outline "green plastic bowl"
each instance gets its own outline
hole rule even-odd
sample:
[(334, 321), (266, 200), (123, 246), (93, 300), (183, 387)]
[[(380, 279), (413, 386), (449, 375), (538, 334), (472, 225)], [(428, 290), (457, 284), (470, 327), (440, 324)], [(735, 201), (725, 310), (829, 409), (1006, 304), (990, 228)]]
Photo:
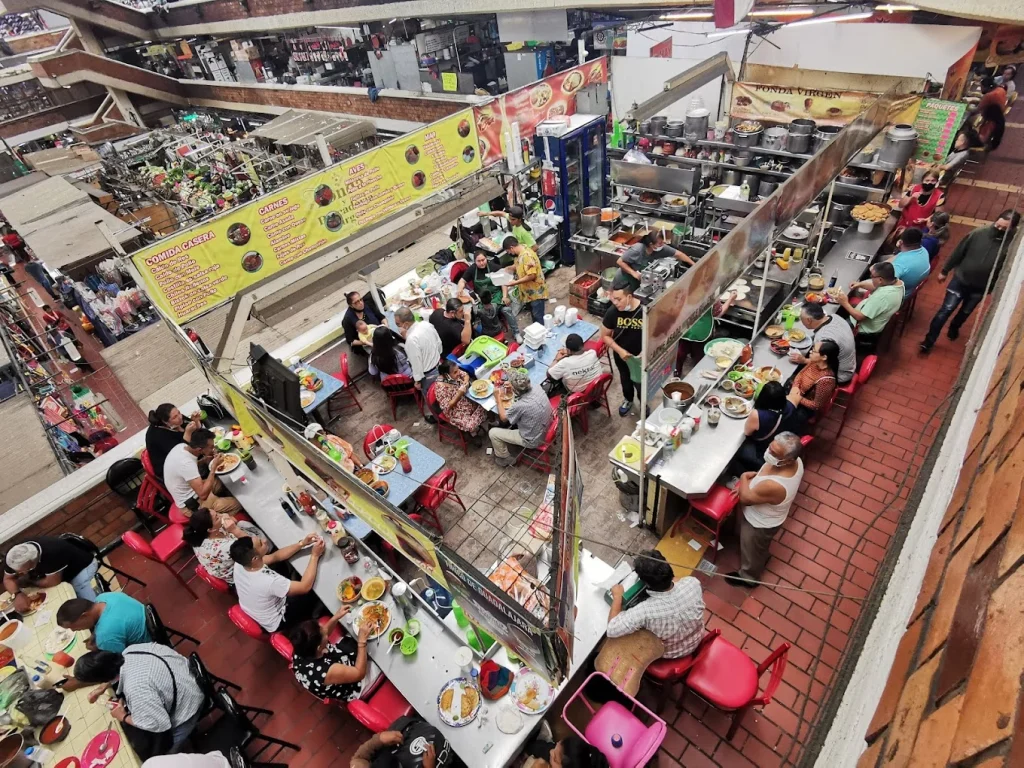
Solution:
[(406, 635), (400, 646), (401, 653), (405, 656), (410, 656), (417, 652), (418, 642), (417, 638), (411, 635)]

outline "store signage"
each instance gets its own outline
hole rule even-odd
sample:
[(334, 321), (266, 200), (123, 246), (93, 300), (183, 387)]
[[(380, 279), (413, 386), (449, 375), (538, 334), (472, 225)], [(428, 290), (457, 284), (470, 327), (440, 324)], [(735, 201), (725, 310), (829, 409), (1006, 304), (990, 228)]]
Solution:
[(671, 36), (664, 40), (650, 47), (649, 56), (652, 58), (672, 58), (673, 42)]
[(878, 98), (877, 94), (866, 92), (772, 84), (738, 82), (733, 85), (732, 117), (743, 120), (763, 120), (771, 122), (786, 123), (798, 118), (811, 119), (820, 125), (838, 126), (846, 125)]
[(1024, 63), (1024, 26), (1006, 25), (999, 25), (991, 35), (991, 41), (985, 61), (985, 67), (997, 67), (1009, 64), (1017, 64)]
[(524, 609), (518, 602), (491, 583), (480, 571), (442, 544), (437, 548), (446, 587), (472, 624), (484, 631), (525, 662), (530, 668), (556, 685), (564, 679), (568, 670), (567, 663), (559, 660), (552, 646), (557, 639), (554, 633), (544, 628), (542, 621)]
[(940, 96), (943, 100), (957, 101), (961, 99), (977, 49), (977, 43), (965, 53), (965, 54), (948, 68), (943, 84)]
[(576, 598), (579, 580), (581, 548), (580, 531), (583, 490), (583, 479), (577, 458), (571, 421), (567, 410), (563, 405), (556, 416), (561, 420), (559, 440), (561, 451), (560, 471), (556, 477), (555, 499), (552, 528), (553, 555), (552, 560), (556, 565), (552, 581), (552, 615), (557, 636), (564, 650), (567, 666), (573, 655)]
[(442, 87), (443, 91), (452, 92), (456, 92), (458, 89), (458, 73), (454, 72), (443, 72), (441, 75)]
[(345, 51), (343, 40), (327, 38), (302, 38), (288, 41), (293, 61), (298, 62), (327, 63), (335, 63), (346, 61), (348, 57)]
[(503, 135), (507, 132), (511, 133), (511, 123), (518, 122), (520, 137), (527, 139), (534, 135), (538, 124), (544, 120), (574, 114), (576, 110), (575, 92), (588, 85), (608, 82), (608, 61), (606, 56), (548, 77), (540, 81), (503, 95), (484, 105), (474, 108), (482, 158), (485, 166), (503, 159)]
[[(264, 405), (216, 372), (206, 370), (222, 396), (228, 401), (236, 419), (245, 434), (258, 437), (261, 444), (283, 454), (291, 465), (335, 500), (335, 504), (345, 509), (363, 521), (393, 547), (433, 579), (444, 585), (444, 578), (435, 546), (428, 533), (399, 510), (346, 472), (323, 452), (288, 426)], [(276, 501), (268, 498), (267, 503), (276, 505)]]
[(966, 103), (934, 99), (924, 99), (913, 126), (919, 134), (913, 158), (928, 163), (942, 161), (949, 153), (952, 148), (957, 132), (966, 112)]
[(326, 247), (339, 242), (395, 212), (479, 171), (481, 163), (472, 110), (464, 110), (308, 177), (175, 236), (163, 240), (131, 256), (152, 301), (179, 324), (212, 309), (245, 288), (307, 258)]
[(774, 233), (788, 225), (894, 117), (904, 109), (906, 98), (894, 88), (879, 98), (837, 135), (835, 139), (808, 161), (709, 251), (689, 270), (657, 299), (648, 311), (644, 327), (644, 367), (674, 350), (685, 330), (691, 327), (711, 306), (724, 287), (740, 276), (773, 241)]

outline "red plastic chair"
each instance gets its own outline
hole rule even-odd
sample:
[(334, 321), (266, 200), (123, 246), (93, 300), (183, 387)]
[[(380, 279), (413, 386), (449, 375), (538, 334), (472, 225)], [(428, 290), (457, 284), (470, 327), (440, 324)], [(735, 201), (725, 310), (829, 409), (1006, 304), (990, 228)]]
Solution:
[[(721, 634), (721, 630), (715, 629), (706, 633), (697, 648), (691, 654), (677, 658), (662, 658), (650, 663), (644, 673), (645, 677), (654, 686), (662, 691), (681, 682), (685, 682), (686, 675), (696, 661), (702, 649)], [(666, 696), (660, 693), (657, 697), (657, 706), (656, 713), (660, 714), (664, 707)], [(680, 708), (682, 708), (682, 698), (685, 694), (686, 689), (684, 684), (680, 697)]]
[(520, 345), (518, 342), (513, 341), (512, 343), (508, 345), (508, 354), (511, 354), (519, 349)]
[(694, 519), (695, 524), (714, 534), (714, 541), (709, 545), (712, 549), (711, 561), (716, 562), (720, 535), (723, 523), (733, 511), (738, 501), (738, 496), (736, 492), (726, 486), (715, 483), (707, 494), (701, 497), (688, 497), (689, 502), (687, 514), (674, 522), (669, 534), (670, 538), (674, 536), (678, 527), (692, 516), (694, 510), (700, 512), (715, 523), (714, 527), (709, 526), (699, 519)]
[(363, 410), (354, 393), (359, 391), (349, 374), (348, 357), (346, 352), (340, 354), (339, 372), (332, 375), (342, 383), (343, 387), (332, 396), (329, 401), (329, 407), (332, 412), (341, 411), (354, 407)]
[(239, 604), (235, 604), (228, 610), (227, 614), (231, 622), (240, 630), (245, 634), (254, 639), (264, 642), (273, 642), (273, 638), (281, 633), (268, 634), (256, 620), (249, 616)]
[(169, 518), (172, 523), (183, 526), (187, 525), (190, 520), (190, 515), (186, 515), (184, 511), (175, 504), (173, 504), (169, 512)]
[(165, 525), (170, 525), (171, 521), (168, 516), (158, 505), (158, 499), (162, 498), (167, 500), (174, 507), (173, 502), (162, 485), (147, 473), (142, 479), (135, 505), (138, 510), (157, 519)]
[(469, 264), (459, 261), (452, 265), (449, 276), (451, 283), (457, 285), (464, 275), (469, 266)]
[(415, 386), (412, 378), (401, 374), (392, 374), (384, 377), (381, 381), (381, 385), (388, 397), (390, 402), (393, 418), (397, 419), (396, 406), (399, 398), (411, 396), (413, 397), (422, 416), (423, 414), (423, 407), (420, 392)]
[(469, 344), (461, 343), (451, 351), (450, 356), (457, 358), (462, 356), (465, 352)]
[(570, 417), (578, 420), (584, 434), (588, 434), (588, 430), (589, 426), (588, 421), (589, 402), (585, 391), (570, 394), (567, 403), (567, 410)]
[(197, 565), (195, 570), (197, 576), (209, 586), (216, 591), (224, 593), (230, 593), (232, 589), (231, 585), (226, 581), (209, 573), (210, 572), (201, 565)]
[(584, 345), (584, 350), (593, 350), (602, 361), (602, 365), (606, 363), (610, 372), (613, 368), (613, 363), (611, 357), (611, 351), (609, 346), (605, 344), (603, 339), (599, 338), (595, 340), (587, 341)]
[(444, 501), (450, 498), (455, 500), (464, 511), (468, 510), (456, 491), (457, 471), (450, 469), (444, 469), (431, 477), (414, 493), (413, 498), (416, 505), (415, 512), (425, 512), (431, 516), (438, 531), (443, 533), (444, 531), (437, 515), (438, 510)]
[(371, 460), (375, 457), (371, 450), (371, 445), (376, 442), (394, 428), (391, 424), (376, 424), (369, 430), (364, 438), (363, 445), (364, 455)]
[(292, 661), (294, 654), (294, 648), (290, 640), (283, 634), (279, 632), (273, 634), (270, 638), (270, 644), (288, 663), (290, 669), (292, 666)]
[(382, 683), (367, 701), (358, 699), (348, 702), (347, 707), (349, 713), (366, 728), (375, 733), (380, 733), (388, 729), (393, 722), (399, 718), (410, 715), (414, 709), (404, 698), (389, 680), (384, 679)]
[[(837, 388), (835, 401), (833, 405), (842, 409), (842, 413), (836, 437), (840, 436), (845, 424), (847, 414), (854, 401), (856, 395), (872, 376), (878, 361), (878, 355), (868, 355), (863, 360), (858, 371), (849, 383)], [(841, 394), (843, 399), (838, 399)]]
[(804, 452), (811, 444), (814, 441), (815, 437), (814, 435), (805, 435), (800, 438), (801, 445)]
[(524, 465), (530, 468), (547, 474), (553, 471), (552, 446), (556, 438), (559, 420), (553, 415), (543, 444), (537, 448), (533, 449), (524, 448), (519, 454), (516, 460), (516, 465)]
[[(763, 706), (770, 703), (781, 681), (787, 663), (789, 644), (784, 643), (777, 647), (760, 665), (756, 665), (742, 650), (723, 638), (718, 637), (704, 647), (687, 675), (686, 686), (717, 709), (735, 714), (725, 739), (732, 740), (747, 711), (754, 706)], [(763, 692), (759, 695), (759, 679), (769, 669), (771, 674)]]
[(436, 415), (436, 424), (438, 432), (438, 438), (441, 443), (449, 443), (455, 445), (459, 445), (463, 448), (464, 454), (468, 454), (468, 447), (466, 435), (462, 430), (452, 424), (440, 408), (436, 400), (435, 389), (436, 383), (432, 383), (427, 392), (427, 401), (428, 409)]
[(180, 573), (195, 559), (194, 555), (187, 557), (182, 565), (176, 569), (171, 565), (171, 561), (182, 552), (189, 549), (183, 539), (183, 526), (175, 524), (170, 524), (148, 541), (135, 531), (129, 531), (122, 534), (122, 542), (141, 556), (161, 564), (169, 570), (176, 580), (188, 591), (192, 598), (198, 600), (198, 597)]
[(611, 415), (610, 404), (608, 398), (608, 393), (613, 381), (612, 373), (603, 374), (589, 384), (583, 393), (586, 398), (588, 403), (596, 403), (604, 406), (610, 418)]

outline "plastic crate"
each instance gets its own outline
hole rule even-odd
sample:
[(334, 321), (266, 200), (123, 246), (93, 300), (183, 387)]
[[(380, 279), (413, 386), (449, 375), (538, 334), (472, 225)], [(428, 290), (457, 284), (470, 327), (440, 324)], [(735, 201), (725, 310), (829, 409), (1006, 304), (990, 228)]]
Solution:
[(576, 276), (571, 282), (569, 290), (570, 296), (576, 296), (586, 298), (596, 294), (601, 284), (599, 275), (589, 272), (584, 272)]
[(589, 310), (588, 305), (589, 302), (587, 297), (582, 297), (574, 295), (568, 297), (570, 306), (574, 307), (583, 312), (587, 312)]

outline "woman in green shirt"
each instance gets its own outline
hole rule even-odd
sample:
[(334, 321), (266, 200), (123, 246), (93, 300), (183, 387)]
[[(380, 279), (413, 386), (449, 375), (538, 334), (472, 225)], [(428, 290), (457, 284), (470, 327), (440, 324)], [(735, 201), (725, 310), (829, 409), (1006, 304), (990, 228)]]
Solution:
[(536, 244), (536, 240), (532, 235), (530, 227), (525, 222), (525, 213), (523, 208), (519, 206), (510, 206), (508, 211), (480, 212), (481, 216), (492, 218), (504, 218), (509, 222), (511, 229), (511, 234), (514, 235), (520, 244), (529, 248), (533, 249)]
[(693, 357), (696, 362), (704, 355), (703, 346), (711, 339), (715, 328), (715, 320), (727, 312), (732, 305), (736, 298), (736, 291), (729, 291), (724, 299), (720, 296), (713, 304), (682, 336), (678, 347), (675, 368), (675, 376), (681, 376), (682, 368), (688, 357)]

